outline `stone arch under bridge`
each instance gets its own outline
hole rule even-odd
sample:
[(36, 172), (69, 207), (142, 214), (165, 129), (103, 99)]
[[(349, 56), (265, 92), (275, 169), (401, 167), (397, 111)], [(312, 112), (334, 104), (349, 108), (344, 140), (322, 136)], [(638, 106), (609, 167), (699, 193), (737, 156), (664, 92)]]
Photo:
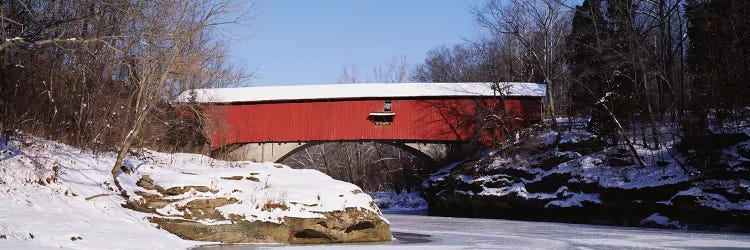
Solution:
[[(317, 141), (315, 142), (292, 142), (270, 143), (256, 143), (236, 144), (217, 150), (218, 153), (214, 155), (220, 158), (229, 160), (262, 162), (280, 162), (300, 151), (310, 147), (327, 143), (339, 143), (344, 141)], [(441, 164), (460, 159), (470, 154), (479, 147), (469, 142), (410, 142), (388, 141), (345, 141), (347, 142), (358, 142), (365, 143), (372, 142), (394, 146), (432, 163)]]

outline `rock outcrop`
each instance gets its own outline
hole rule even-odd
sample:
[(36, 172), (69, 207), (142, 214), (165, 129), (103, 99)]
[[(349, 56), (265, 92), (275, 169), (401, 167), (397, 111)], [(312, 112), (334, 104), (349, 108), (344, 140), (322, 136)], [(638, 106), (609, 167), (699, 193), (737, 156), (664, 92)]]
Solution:
[(378, 215), (366, 210), (350, 209), (342, 211), (323, 213), (324, 218), (303, 218), (285, 217), (283, 223), (277, 223), (258, 221), (248, 221), (243, 218), (225, 218), (232, 223), (224, 224), (205, 224), (195, 220), (163, 217), (151, 217), (150, 221), (157, 224), (162, 228), (185, 239), (204, 241), (211, 241), (229, 243), (331, 243), (357, 242), (390, 241), (391, 239), (388, 223), (384, 222)]
[[(653, 150), (638, 148), (647, 166), (642, 168), (636, 164), (628, 150), (604, 146), (596, 137), (586, 133), (566, 133), (556, 149), (549, 138), (555, 136), (549, 133), (526, 138), (519, 143), (471, 160), (448, 167), (435, 174), (426, 182), (424, 195), (431, 215), (500, 218), (614, 225), (717, 230), (750, 231), (750, 167), (750, 159), (743, 155), (750, 144), (746, 135), (739, 134), (727, 139), (725, 135), (700, 140), (703, 144), (717, 141), (714, 151), (707, 155), (691, 155), (701, 143), (682, 143), (669, 149)], [(713, 172), (705, 173), (706, 165), (712, 162), (718, 166), (707, 167)]]
[[(129, 190), (132, 194), (129, 202), (124, 207), (153, 214), (148, 220), (163, 229), (185, 239), (229, 243), (340, 243), (391, 241), (390, 226), (372, 200), (356, 186), (331, 179), (326, 180), (320, 172), (302, 174), (314, 183), (317, 177), (322, 189), (315, 194), (316, 187), (308, 187), (305, 194), (289, 194), (297, 189), (292, 183), (284, 183), (273, 178), (286, 178), (275, 172), (292, 172), (298, 170), (275, 166), (248, 171), (248, 169), (219, 169), (186, 173), (174, 173), (168, 177), (158, 170), (149, 175), (149, 171), (137, 172), (140, 177)], [(251, 172), (248, 176), (236, 175), (242, 171)], [(175, 178), (175, 174), (188, 176), (183, 179)], [(337, 194), (337, 184), (343, 188)], [(266, 176), (260, 180), (261, 173)], [(169, 180), (181, 180), (176, 183)], [(301, 186), (305, 183), (293, 183)]]

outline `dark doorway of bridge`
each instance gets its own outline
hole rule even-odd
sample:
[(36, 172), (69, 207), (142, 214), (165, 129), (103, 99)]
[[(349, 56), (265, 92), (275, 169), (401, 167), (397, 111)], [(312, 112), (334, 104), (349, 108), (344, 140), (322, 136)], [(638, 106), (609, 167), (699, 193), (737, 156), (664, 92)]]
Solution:
[(440, 168), (432, 161), (423, 156), (419, 156), (393, 145), (376, 142), (330, 142), (311, 146), (297, 152), (281, 161), (281, 163), (294, 168), (300, 168), (315, 169), (327, 174), (336, 179), (350, 182), (359, 186), (367, 192), (388, 191), (417, 191), (424, 179)]

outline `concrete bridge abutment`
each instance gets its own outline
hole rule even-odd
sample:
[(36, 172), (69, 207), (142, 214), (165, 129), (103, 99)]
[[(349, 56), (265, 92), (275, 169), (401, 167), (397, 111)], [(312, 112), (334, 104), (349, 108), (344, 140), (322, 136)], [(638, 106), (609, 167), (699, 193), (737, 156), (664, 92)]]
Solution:
[[(309, 143), (303, 142), (288, 142), (286, 143), (250, 143), (242, 145), (223, 154), (221, 158), (238, 161), (269, 162), (280, 162), (285, 159), (304, 148), (322, 144), (327, 142), (313, 142)], [(434, 163), (442, 164), (462, 159), (476, 151), (478, 147), (472, 143), (464, 142), (428, 142), (424, 143), (412, 142), (378, 142), (385, 144), (394, 146), (416, 155)], [(363, 143), (368, 141), (361, 141)]]
[(243, 145), (238, 148), (227, 153), (225, 156), (228, 160), (262, 162), (277, 162), (281, 159), (289, 154), (296, 149), (303, 147), (308, 143), (291, 142), (293, 143), (250, 143)]

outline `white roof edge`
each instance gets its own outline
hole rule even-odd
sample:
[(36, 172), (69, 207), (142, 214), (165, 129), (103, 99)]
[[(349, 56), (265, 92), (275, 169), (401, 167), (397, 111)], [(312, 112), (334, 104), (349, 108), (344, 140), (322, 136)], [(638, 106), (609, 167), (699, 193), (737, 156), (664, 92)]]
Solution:
[(374, 116), (395, 116), (395, 112), (373, 112), (369, 113), (369, 115)]
[(271, 101), (298, 100), (340, 99), (359, 98), (439, 97), (462, 96), (497, 96), (501, 95), (510, 96), (544, 97), (546, 93), (546, 84), (536, 83), (510, 82), (500, 83), (367, 83), (345, 84), (302, 85), (229, 88), (197, 89), (185, 91), (177, 97), (177, 102), (220, 103), (250, 102)]

